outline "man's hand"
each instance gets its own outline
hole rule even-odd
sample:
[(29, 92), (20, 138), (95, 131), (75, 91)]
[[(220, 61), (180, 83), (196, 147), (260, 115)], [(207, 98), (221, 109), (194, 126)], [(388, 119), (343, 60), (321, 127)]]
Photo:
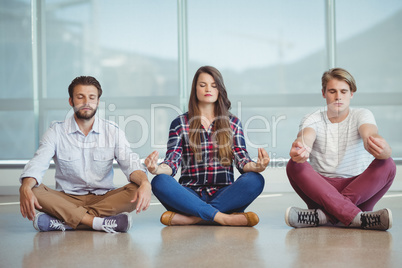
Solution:
[(311, 148), (307, 147), (308, 146), (302, 144), (301, 142), (296, 140), (296, 141), (292, 143), (292, 146), (289, 154), (292, 160), (297, 163), (303, 163), (308, 160), (311, 150)]
[(131, 203), (133, 203), (137, 201), (136, 212), (137, 214), (148, 209), (150, 205), (151, 197), (151, 185), (148, 181), (148, 183), (143, 183), (140, 185), (133, 198), (131, 201)]
[(265, 149), (261, 148), (259, 148), (258, 151), (258, 157), (257, 162), (250, 162), (245, 165), (243, 169), (245, 173), (246, 172), (256, 172), (258, 173), (264, 171), (268, 165), (270, 161), (270, 160), (269, 156)]
[(21, 213), (24, 218), (27, 218), (32, 221), (35, 219), (35, 213), (36, 215), (35, 209), (40, 209), (42, 208), (32, 190), (32, 189), (36, 184), (37, 183), (36, 179), (32, 178), (24, 178), (22, 182), (22, 184), (19, 190), (20, 194), (20, 209)]
[(379, 135), (377, 126), (372, 124), (364, 124), (359, 127), (359, 133), (363, 140), (365, 149), (377, 159), (388, 159), (390, 156), (391, 158), (392, 150), (391, 148), (384, 138)]
[(367, 140), (367, 151), (371, 154), (377, 159), (388, 159), (391, 155), (392, 151), (390, 147), (386, 141), (381, 137), (379, 136), (375, 137), (373, 136), (369, 136)]
[(151, 198), (152, 192), (151, 185), (146, 175), (143, 171), (139, 170), (133, 172), (130, 176), (130, 180), (139, 186), (137, 190), (134, 195), (133, 200), (132, 198), (131, 203), (133, 203), (137, 202), (136, 211), (137, 214), (148, 209), (150, 205)]

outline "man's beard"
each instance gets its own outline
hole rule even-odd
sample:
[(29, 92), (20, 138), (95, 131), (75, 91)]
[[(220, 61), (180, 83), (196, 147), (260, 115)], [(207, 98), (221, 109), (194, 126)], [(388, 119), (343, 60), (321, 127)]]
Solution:
[[(76, 107), (74, 107), (76, 117), (79, 119), (89, 120), (90, 119), (96, 114), (97, 108), (97, 107), (94, 109), (91, 108), (92, 110), (86, 111), (81, 110), (83, 107), (80, 108), (76, 110)], [(84, 108), (89, 108), (91, 107), (86, 107)]]

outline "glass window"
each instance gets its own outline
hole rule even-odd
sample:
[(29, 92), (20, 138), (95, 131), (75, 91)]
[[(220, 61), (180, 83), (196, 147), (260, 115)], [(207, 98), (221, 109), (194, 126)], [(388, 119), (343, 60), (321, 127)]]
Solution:
[(165, 96), (178, 96), (177, 33), (176, 2), (160, 0), (152, 1), (129, 0), (107, 1), (85, 1), (73, 3), (69, 5), (52, 0), (46, 0), (46, 37), (47, 93), (43, 95), (52, 98), (62, 98), (66, 97), (67, 88), (72, 79), (81, 75), (90, 75), (96, 77), (100, 82), (104, 90), (104, 97), (116, 97)]
[(0, 11), (0, 119), (0, 160), (15, 159), (26, 159), (32, 157), (35, 149), (35, 145), (34, 136), (29, 134), (35, 131), (33, 112), (32, 66), (31, 29), (31, 8), (29, 0), (23, 1), (2, 1)]
[(166, 152), (170, 123), (182, 112), (177, 106), (166, 104), (157, 104), (153, 105), (149, 108), (143, 109), (120, 109), (112, 103), (106, 103), (103, 115), (101, 110), (100, 114), (103, 118), (104, 115), (106, 119), (116, 122), (125, 133), (132, 150), (140, 155), (141, 158), (146, 158), (152, 151), (156, 150), (160, 153), (160, 158), (164, 158)]
[(316, 88), (312, 86), (316, 81), (316, 75), (321, 73), (326, 68), (325, 35), (325, 15), (324, 1), (300, 1), (294, 0), (276, 1), (272, 0), (264, 1), (250, 1), (234, 0), (229, 2), (208, 0), (204, 1), (188, 0), (188, 18), (189, 56), (190, 66), (189, 75), (191, 80), (196, 70), (202, 65), (211, 65), (219, 69), (222, 73), (229, 93), (240, 95), (262, 95), (316, 92)]
[(337, 61), (338, 65), (350, 71), (356, 80), (358, 88), (358, 92), (365, 93), (372, 92), (376, 93), (383, 92), (401, 92), (402, 76), (402, 54), (400, 51), (400, 43), (402, 36), (401, 30), (402, 6), (402, 1), (394, 0), (379, 1), (377, 0), (357, 0), (353, 1), (339, 0), (336, 3), (337, 55)]
[(324, 1), (299, 1), (295, 0), (277, 1), (230, 1), (230, 5), (225, 1), (202, 1), (188, 0), (189, 75), (190, 83), (195, 72), (201, 65), (211, 65), (219, 69), (222, 73), (233, 108), (232, 112), (239, 117), (237, 105), (241, 107), (240, 116), (247, 135), (246, 140), (251, 157), (257, 157), (257, 147), (264, 147), (270, 154), (272, 158), (288, 159), (290, 147), (297, 135), (299, 123), (303, 114), (310, 111), (307, 105), (320, 105), (320, 96), (320, 80), (322, 72), (326, 69), (325, 20), (325, 10)]
[(29, 159), (33, 157), (34, 153), (36, 144), (34, 138), (33, 132), (35, 128), (34, 123), (34, 117), (32, 111), (0, 111), (0, 149), (0, 160), (10, 160), (8, 159), (16, 160)]
[[(37, 128), (41, 137), (53, 120), (63, 120), (72, 113), (69, 105), (67, 88), (74, 77), (90, 74), (98, 79), (104, 89), (98, 115), (119, 124), (125, 132), (133, 150), (145, 158), (152, 150), (158, 150), (162, 158), (165, 152), (170, 123), (187, 105), (180, 91), (179, 62), (178, 29), (178, 2), (174, 0), (154, 0), (76, 1), (54, 0), (33, 1), (27, 0), (8, 0), (2, 2), (0, 13), (0, 134), (1, 148), (0, 159), (30, 159), (36, 148), (35, 132)], [(325, 1), (271, 0), (229, 1), (187, 0), (187, 19), (188, 83), (186, 91), (188, 97), (194, 72), (202, 65), (213, 65), (222, 72), (232, 105), (232, 112), (240, 118), (246, 130), (248, 148), (252, 157), (256, 157), (257, 147), (265, 147), (271, 154), (271, 158), (287, 159), (291, 143), (295, 139), (300, 121), (304, 115), (325, 104), (320, 94), (322, 72), (327, 69)], [(347, 69), (356, 77), (358, 90), (351, 105), (372, 109), (381, 133), (391, 143), (394, 157), (402, 157), (401, 127), (395, 127), (395, 122), (400, 122), (402, 71), (402, 54), (399, 47), (401, 36), (402, 1), (396, 0), (336, 0), (336, 64)], [(40, 52), (38, 62), (33, 62), (32, 38), (38, 41), (37, 45)], [(38, 79), (38, 102), (34, 102), (34, 78)], [(32, 31), (32, 20), (37, 21), (40, 28), (37, 33)], [(38, 17), (32, 18), (31, 7), (38, 9)], [(34, 77), (33, 65), (38, 67), (38, 77)], [(38, 108), (38, 114), (34, 114), (34, 108)]]
[(31, 25), (30, 0), (24, 1), (6, 1), (2, 2), (0, 12), (0, 83), (1, 87), (0, 92), (0, 99), (21, 98), (32, 98), (32, 65), (31, 32)]
[(258, 154), (257, 148), (264, 148), (269, 154), (271, 159), (285, 160), (289, 158), (289, 153), (292, 142), (296, 139), (299, 128), (299, 124), (303, 116), (304, 115), (313, 112), (320, 107), (280, 107), (268, 108), (260, 107), (252, 108), (242, 107), (240, 102), (234, 104), (232, 113), (239, 117), (242, 123), (244, 133), (248, 151), (252, 158), (257, 158)]
[[(117, 123), (124, 129), (133, 150), (145, 157), (153, 150), (150, 138), (143, 136), (163, 128), (163, 140), (167, 139), (169, 123), (158, 122), (154, 127), (150, 125), (151, 109), (155, 103), (166, 105), (179, 106), (177, 35), (177, 12), (176, 1), (157, 0), (153, 1), (128, 0), (108, 1), (90, 1), (74, 2), (70, 5), (55, 0), (46, 0), (46, 33), (47, 89), (43, 91), (42, 112), (40, 117), (44, 122), (41, 134), (46, 130), (52, 120), (63, 120), (72, 114), (69, 106), (67, 89), (73, 78), (82, 75), (93, 75), (102, 85), (103, 93), (98, 114)], [(55, 99), (66, 100), (57, 107), (53, 104)], [(166, 149), (166, 140), (163, 145)]]
[(402, 38), (401, 26), (402, 10), (402, 2), (397, 0), (380, 1), (376, 0), (359, 0), (353, 1), (340, 0), (336, 1), (337, 57), (338, 66), (345, 68), (355, 77), (358, 89), (352, 103), (370, 109), (375, 115), (380, 134), (386, 139), (393, 149), (393, 157), (402, 157), (402, 145), (401, 141), (402, 127), (395, 122), (402, 122), (400, 114), (402, 95), (401, 87), (402, 81), (402, 56), (400, 45)]

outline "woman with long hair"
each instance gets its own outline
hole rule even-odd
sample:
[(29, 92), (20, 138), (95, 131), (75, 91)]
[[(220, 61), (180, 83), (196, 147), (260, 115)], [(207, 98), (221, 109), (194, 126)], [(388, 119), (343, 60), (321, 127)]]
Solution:
[[(150, 173), (156, 175), (152, 181), (152, 188), (155, 195), (167, 210), (161, 217), (161, 222), (166, 225), (186, 225), (213, 222), (223, 225), (244, 226), (255, 226), (260, 220), (254, 212), (243, 212), (264, 189), (264, 177), (258, 173), (264, 171), (270, 160), (266, 150), (258, 148), (258, 162), (253, 162), (247, 153), (242, 127), (240, 120), (229, 112), (231, 106), (221, 74), (216, 68), (209, 66), (203, 66), (197, 70), (193, 80), (188, 108), (188, 112), (179, 116), (171, 123), (166, 155), (164, 161), (158, 165), (158, 152), (154, 151), (146, 158), (145, 163)], [(234, 182), (233, 162), (242, 175)], [(178, 183), (174, 178), (180, 166), (181, 176)]]

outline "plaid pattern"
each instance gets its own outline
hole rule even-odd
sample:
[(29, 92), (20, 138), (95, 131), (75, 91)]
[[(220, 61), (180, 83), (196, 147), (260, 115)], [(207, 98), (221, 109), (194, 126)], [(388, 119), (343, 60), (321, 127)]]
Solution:
[(233, 167), (233, 160), (240, 173), (244, 173), (243, 169), (246, 164), (252, 161), (247, 152), (241, 122), (237, 117), (230, 115), (230, 125), (233, 136), (233, 146), (232, 144), (233, 155), (232, 164), (229, 166), (222, 166), (219, 161), (217, 151), (212, 141), (213, 133), (213, 122), (207, 131), (202, 127), (200, 131), (201, 138), (202, 156), (202, 160), (197, 162), (194, 154), (191, 150), (189, 142), (189, 122), (188, 113), (179, 116), (171, 123), (167, 147), (167, 151), (164, 163), (170, 166), (173, 172), (172, 177), (177, 173), (179, 166), (181, 167), (181, 176), (178, 182), (183, 186), (191, 188), (201, 195), (204, 189), (209, 195), (213, 195), (217, 190), (234, 182)]

